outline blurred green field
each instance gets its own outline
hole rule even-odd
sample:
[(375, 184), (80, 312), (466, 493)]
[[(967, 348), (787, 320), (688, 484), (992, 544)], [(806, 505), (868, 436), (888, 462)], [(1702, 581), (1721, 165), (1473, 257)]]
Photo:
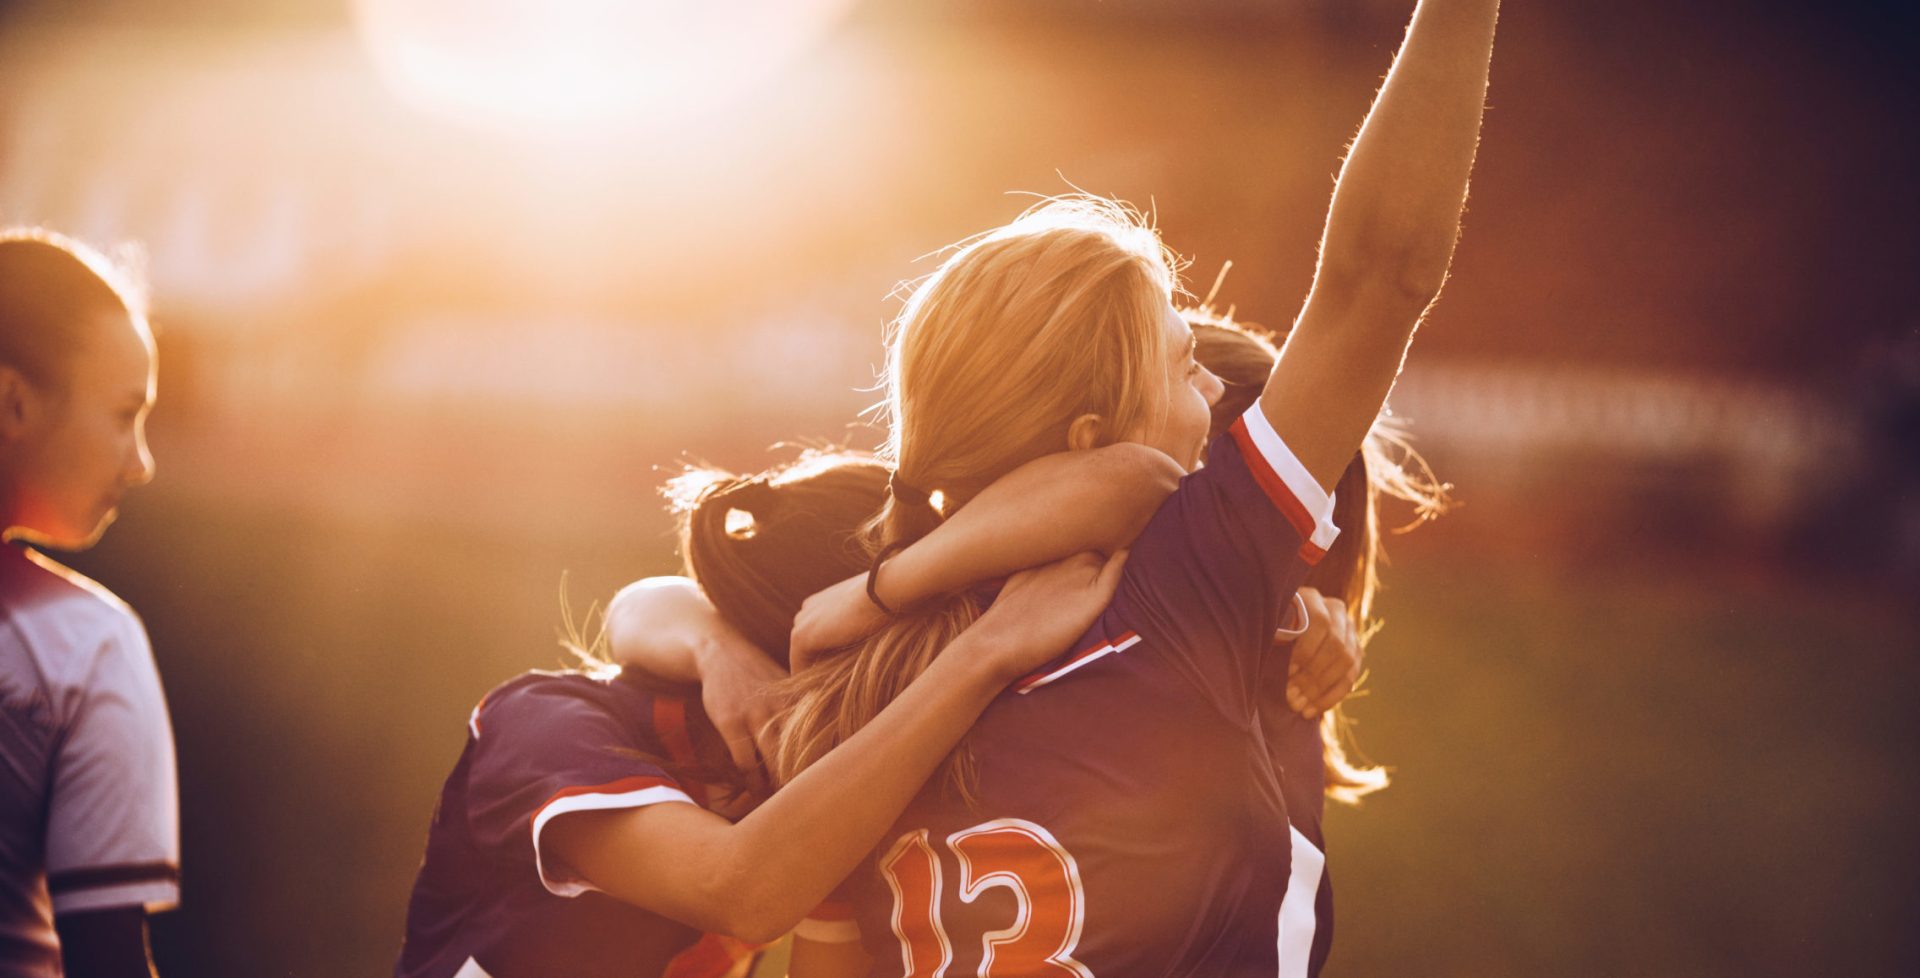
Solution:
[(1843, 588), (1788, 585), (1790, 577), (1593, 564), (1553, 571), (1534, 564), (1476, 567), (1429, 550), (1406, 558), (1385, 603), (1390, 625), (1373, 646), (1373, 698), (1356, 706), (1367, 752), (1398, 769), (1393, 787), (1359, 809), (1335, 812), (1329, 830), (1341, 929), (1330, 971), (1352, 975), (1895, 975), (1916, 973), (1914, 757), (1920, 642), (1913, 611)]
[[(1465, 521), (1423, 531), (1396, 548), (1367, 697), (1355, 706), (1363, 749), (1396, 769), (1395, 786), (1358, 809), (1333, 812), (1328, 833), (1339, 905), (1333, 976), (1920, 974), (1915, 945), (1914, 714), (1920, 627), (1890, 590), (1800, 583), (1783, 570), (1599, 558), (1568, 565), (1478, 554)], [(664, 519), (641, 506), (632, 524), (592, 537), (524, 539), (450, 526), (370, 527), (213, 505), (155, 492), (79, 565), (125, 595), (147, 618), (173, 707), (184, 791), (185, 907), (155, 923), (155, 951), (166, 976), (375, 975), (389, 970), (437, 787), (461, 749), (466, 712), (484, 689), (522, 668), (556, 666), (561, 573), (581, 605), (631, 577), (673, 568)]]

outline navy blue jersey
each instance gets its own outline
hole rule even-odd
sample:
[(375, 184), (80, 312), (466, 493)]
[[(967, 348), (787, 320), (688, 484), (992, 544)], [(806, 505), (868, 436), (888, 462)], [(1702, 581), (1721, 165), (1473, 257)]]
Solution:
[(1273, 638), (1308, 567), (1333, 540), (1329, 500), (1282, 443), (1256, 406), (1210, 449), (1207, 468), (1185, 478), (1134, 544), (1118, 594), (1072, 652), (1005, 692), (986, 711), (967, 740), (979, 766), (975, 806), (934, 785), (925, 790), (843, 891), (878, 976), (1269, 976), (1306, 975), (1321, 854), (1289, 827), (1285, 801), (1258, 719), (1264, 673), (1287, 665), (1271, 654)]
[[(1300, 834), (1308, 845), (1323, 853), (1325, 849), (1322, 821), (1324, 816), (1326, 779), (1325, 748), (1318, 719), (1309, 720), (1294, 712), (1285, 700), (1286, 674), (1283, 667), (1267, 677), (1262, 706), (1262, 729), (1282, 788), (1291, 830)], [(1333, 931), (1333, 893), (1330, 877), (1323, 871), (1318, 880), (1314, 906), (1314, 931), (1307, 975), (1319, 975), (1330, 950)]]
[(520, 676), (491, 691), (472, 712), (465, 749), (443, 790), (430, 827), (427, 849), (409, 904), (405, 941), (395, 978), (545, 978), (604, 978), (662, 975), (674, 957), (701, 940), (699, 931), (614, 899), (596, 890), (541, 845), (541, 831), (556, 817), (572, 812), (636, 808), (659, 803), (697, 803), (703, 788), (668, 775), (666, 764), (693, 766), (686, 703), (627, 678), (600, 679), (583, 673), (533, 673)]

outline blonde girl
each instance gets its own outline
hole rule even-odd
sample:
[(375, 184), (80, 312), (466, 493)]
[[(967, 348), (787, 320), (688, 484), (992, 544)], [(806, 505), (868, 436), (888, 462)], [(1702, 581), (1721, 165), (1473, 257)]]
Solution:
[[(1498, 0), (1422, 0), (1391, 72), (1340, 173), (1312, 289), (1261, 396), (1161, 508), (1135, 543), (1117, 596), (1069, 653), (999, 697), (844, 890), (859, 945), (796, 947), (796, 974), (1308, 975), (1324, 855), (1288, 824), (1285, 801), (1258, 719), (1266, 649), (1306, 574), (1337, 538), (1329, 492), (1378, 415), (1414, 331), (1447, 275), (1478, 133)], [(1194, 360), (1192, 331), (1173, 306), (1174, 266), (1154, 233), (1121, 207), (1085, 198), (1050, 202), (960, 248), (909, 297), (892, 344), (888, 373), (892, 493), (871, 529), (873, 599), (894, 613), (878, 631), (795, 675), (773, 760), (777, 777), (792, 778), (851, 735), (985, 608), (971, 592), (906, 608), (887, 600), (887, 555), (927, 533), (999, 477), (1040, 454), (1124, 441), (1149, 446), (1191, 472), (1221, 383)]]

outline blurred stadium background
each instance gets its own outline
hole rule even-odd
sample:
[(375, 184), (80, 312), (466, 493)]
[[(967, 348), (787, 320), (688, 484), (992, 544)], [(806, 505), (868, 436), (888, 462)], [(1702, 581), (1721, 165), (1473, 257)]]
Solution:
[[(676, 563), (656, 485), (687, 456), (753, 468), (777, 441), (875, 441), (853, 418), (868, 403), (892, 286), (932, 267), (919, 257), (1024, 207), (1009, 191), (1091, 190), (1151, 206), (1202, 294), (1232, 260), (1219, 300), (1252, 320), (1284, 323), (1305, 291), (1334, 166), (1388, 61), (1412, 0), (819, 0), (730, 4), (404, 0), (17, 0), (0, 4), (0, 221), (46, 223), (101, 246), (142, 245), (162, 339), (161, 397), (151, 430), (161, 473), (81, 566), (127, 597), (148, 621), (174, 711), (184, 793), (185, 906), (155, 921), (156, 953), (166, 976), (372, 975), (389, 969), (431, 807), (479, 693), (517, 670), (557, 665), (562, 575), (577, 607)], [(1913, 8), (1883, 3), (1514, 1), (1505, 13), (1481, 161), (1455, 276), (1392, 402), (1463, 505), (1439, 523), (1396, 540), (1368, 695), (1354, 707), (1366, 752), (1398, 769), (1394, 788), (1331, 822), (1340, 911), (1333, 975), (1917, 975), (1916, 696), (1920, 687), (1920, 354)]]

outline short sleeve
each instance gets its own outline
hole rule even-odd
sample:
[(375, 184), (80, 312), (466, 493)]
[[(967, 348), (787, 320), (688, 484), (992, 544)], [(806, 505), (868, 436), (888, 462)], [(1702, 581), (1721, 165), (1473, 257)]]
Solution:
[(1206, 466), (1187, 477), (1156, 514), (1132, 548), (1117, 603), (1131, 627), (1225, 715), (1236, 723), (1250, 724), (1256, 714), (1261, 666), (1275, 631), (1289, 618), (1294, 592), (1339, 533), (1331, 520), (1332, 498), (1310, 476), (1267, 421), (1258, 402), (1211, 445)]
[(598, 696), (582, 695), (581, 687), (592, 679), (534, 681), (494, 692), (476, 708), (469, 725), (473, 741), (467, 795), (469, 826), (476, 843), (490, 850), (532, 852), (533, 868), (549, 893), (570, 898), (596, 889), (561, 861), (542, 850), (542, 832), (554, 819), (574, 812), (634, 809), (665, 802), (694, 803), (682, 786), (649, 754), (642, 751), (640, 740)]
[(77, 692), (65, 735), (55, 755), (48, 809), (46, 860), (51, 901), (56, 914), (138, 906), (150, 912), (172, 908), (179, 900), (178, 798), (172, 732), (160, 682), (144, 630), (130, 613), (106, 633)]

